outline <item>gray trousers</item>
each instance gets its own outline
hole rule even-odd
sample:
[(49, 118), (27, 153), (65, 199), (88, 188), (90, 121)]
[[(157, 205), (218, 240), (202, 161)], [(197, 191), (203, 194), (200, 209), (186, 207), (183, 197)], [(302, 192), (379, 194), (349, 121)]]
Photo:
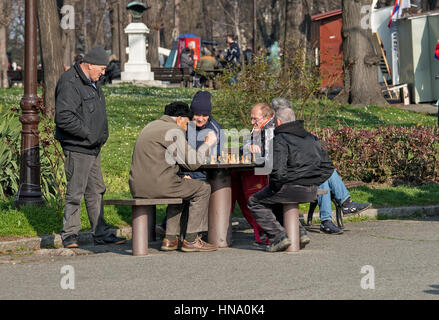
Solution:
[(282, 203), (289, 202), (293, 202), (302, 203), (316, 201), (317, 186), (305, 186), (289, 184), (285, 184), (279, 191), (275, 192), (268, 186), (251, 196), (248, 202), (248, 206), (256, 221), (269, 236), (270, 240), (275, 241), (284, 235), (286, 235), (286, 231), (283, 226), (283, 207)]
[(80, 207), (82, 198), (84, 197), (87, 211), (92, 231), (92, 235), (96, 238), (104, 238), (110, 234), (110, 230), (104, 219), (103, 196), (106, 190), (100, 166), (100, 154), (97, 156), (63, 150), (66, 157), (65, 169), (67, 181), (66, 201), (65, 206), (63, 222), (63, 229), (60, 234), (63, 240), (72, 235), (78, 235), (81, 228), (81, 214)]
[[(210, 185), (203, 181), (194, 179), (191, 180), (187, 179), (182, 179), (182, 184), (179, 192), (173, 193), (173, 197), (180, 197), (189, 202), (189, 210), (186, 233), (199, 233), (207, 230), (208, 224), (208, 209), (211, 190)], [(181, 218), (185, 204), (178, 205), (169, 205), (167, 208), (167, 217), (166, 234), (180, 236)]]

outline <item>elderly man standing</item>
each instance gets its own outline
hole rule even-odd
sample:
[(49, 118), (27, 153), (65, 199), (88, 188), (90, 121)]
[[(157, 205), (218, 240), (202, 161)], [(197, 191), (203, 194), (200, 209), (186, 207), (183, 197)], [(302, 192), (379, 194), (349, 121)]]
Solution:
[(67, 181), (66, 202), (61, 235), (64, 247), (69, 248), (78, 248), (78, 234), (81, 228), (81, 222), (80, 205), (84, 196), (95, 244), (123, 244), (127, 239), (117, 237), (111, 232), (104, 219), (104, 211), (102, 201), (105, 187), (100, 166), (100, 151), (108, 137), (108, 128), (105, 98), (98, 81), (105, 73), (108, 62), (108, 56), (103, 47), (97, 46), (87, 53), (84, 58), (63, 74), (58, 81), (55, 91), (55, 113), (56, 133), (55, 138), (60, 141), (64, 153), (66, 157), (65, 169)]
[[(181, 198), (189, 202), (189, 213), (185, 237), (180, 249), (185, 252), (204, 252), (217, 250), (217, 247), (203, 241), (198, 234), (207, 229), (208, 221), (208, 207), (211, 189), (209, 184), (201, 180), (193, 179), (181, 174), (181, 168), (192, 171), (198, 169), (201, 165), (195, 159), (191, 159), (190, 155), (196, 153), (188, 144), (185, 136), (188, 124), (193, 115), (186, 103), (176, 102), (165, 106), (165, 115), (158, 120), (151, 122), (143, 129), (138, 138), (133, 153), (129, 184), (133, 198)], [(169, 205), (167, 209), (167, 218), (166, 235), (160, 248), (164, 251), (173, 251), (179, 249), (180, 222), (184, 204), (179, 205)], [(206, 148), (213, 146), (216, 142), (215, 134), (211, 133), (205, 138)]]

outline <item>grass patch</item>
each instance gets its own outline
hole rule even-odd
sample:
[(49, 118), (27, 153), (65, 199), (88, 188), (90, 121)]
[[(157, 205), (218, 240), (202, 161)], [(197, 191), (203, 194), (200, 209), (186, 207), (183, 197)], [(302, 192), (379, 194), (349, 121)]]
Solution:
[[(106, 198), (131, 198), (128, 185), (129, 173), (133, 148), (138, 135), (146, 124), (161, 117), (165, 105), (176, 100), (185, 102), (189, 104), (197, 89), (175, 88), (147, 88), (124, 85), (120, 87), (104, 87), (106, 98), (110, 137), (102, 150), (102, 170), (107, 188)], [(372, 128), (385, 125), (406, 126), (436, 126), (437, 117), (401, 110), (395, 107), (371, 107), (339, 106), (328, 100), (312, 101), (312, 109), (305, 115), (319, 114), (317, 121), (318, 127), (337, 127), (345, 125), (360, 128)], [(63, 212), (57, 212), (53, 206), (41, 207), (27, 207), (17, 211), (13, 206), (13, 200), (0, 200), (0, 237), (13, 236), (33, 236), (54, 234), (61, 232)], [(419, 187), (407, 186), (382, 186), (378, 187), (366, 186), (350, 190), (353, 201), (360, 202), (372, 202), (374, 207), (439, 204), (439, 185), (428, 185)], [(113, 227), (131, 225), (131, 207), (105, 206), (106, 221)], [(19, 108), (24, 89), (12, 88), (10, 89), (0, 89), (0, 114), (13, 107)], [(245, 128), (240, 119), (232, 119), (220, 105), (214, 105), (213, 116), (225, 129), (235, 128), (239, 130)], [(88, 218), (83, 202), (81, 209), (82, 231), (90, 229)], [(157, 221), (161, 222), (165, 216), (166, 206), (157, 206)], [(241, 209), (236, 205), (233, 216), (242, 216)], [(300, 205), (301, 212), (308, 212), (308, 204)], [(220, 91), (211, 91), (214, 100)]]

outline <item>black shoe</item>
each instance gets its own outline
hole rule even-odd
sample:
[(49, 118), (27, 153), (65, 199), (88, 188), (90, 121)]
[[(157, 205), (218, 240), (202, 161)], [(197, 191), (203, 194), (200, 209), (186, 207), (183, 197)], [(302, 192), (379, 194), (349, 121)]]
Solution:
[(309, 245), (310, 239), (307, 234), (306, 229), (300, 224), (299, 228), (300, 230), (300, 248), (303, 249), (308, 243)]
[(292, 243), (290, 239), (285, 235), (279, 239), (266, 247), (266, 251), (271, 252), (276, 252), (286, 250)]
[(94, 240), (94, 244), (97, 245), (116, 244), (122, 244), (126, 242), (127, 241), (126, 238), (118, 237), (113, 234), (112, 234), (104, 238), (95, 238)]
[(64, 249), (65, 248), (78, 248), (78, 236), (76, 235), (72, 235), (70, 236), (69, 236), (61, 242), (63, 242)]
[(323, 221), (320, 227), (320, 230), (325, 233), (330, 234), (342, 234), (343, 232), (343, 230), (337, 227), (332, 221), (333, 220), (327, 220)]
[(342, 209), (343, 215), (348, 216), (346, 215), (358, 214), (367, 209), (372, 205), (369, 203), (358, 203), (350, 201), (348, 201), (343, 204)]

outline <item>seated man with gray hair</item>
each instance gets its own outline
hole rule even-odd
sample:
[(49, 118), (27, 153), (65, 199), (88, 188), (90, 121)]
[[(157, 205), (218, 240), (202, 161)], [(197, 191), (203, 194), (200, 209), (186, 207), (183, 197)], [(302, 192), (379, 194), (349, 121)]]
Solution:
[[(328, 190), (327, 194), (318, 196), (318, 204), (321, 212), (319, 213), (321, 222), (320, 230), (329, 234), (338, 234), (343, 233), (343, 230), (338, 227), (332, 222), (331, 190), (335, 196), (337, 202), (341, 205), (343, 214), (346, 216), (359, 213), (365, 210), (372, 205), (369, 203), (358, 203), (351, 201), (349, 192), (335, 168), (334, 168), (330, 177), (322, 184), (317, 188), (323, 190)], [(272, 101), (272, 106), (275, 111), (284, 109), (292, 111), (292, 105), (287, 99), (281, 98), (277, 98)]]
[(270, 239), (270, 243), (265, 250), (271, 252), (283, 251), (291, 245), (291, 241), (276, 215), (278, 206), (285, 202), (295, 202), (299, 203), (315, 201), (318, 187), (331, 176), (334, 168), (326, 152), (322, 148), (318, 139), (304, 129), (303, 121), (296, 121), (292, 108), (278, 108), (275, 113), (276, 127), (274, 131), (273, 145), (271, 150), (273, 159), (273, 168), (269, 178), (269, 185), (260, 191), (251, 196), (248, 203), (248, 207), (256, 220)]

